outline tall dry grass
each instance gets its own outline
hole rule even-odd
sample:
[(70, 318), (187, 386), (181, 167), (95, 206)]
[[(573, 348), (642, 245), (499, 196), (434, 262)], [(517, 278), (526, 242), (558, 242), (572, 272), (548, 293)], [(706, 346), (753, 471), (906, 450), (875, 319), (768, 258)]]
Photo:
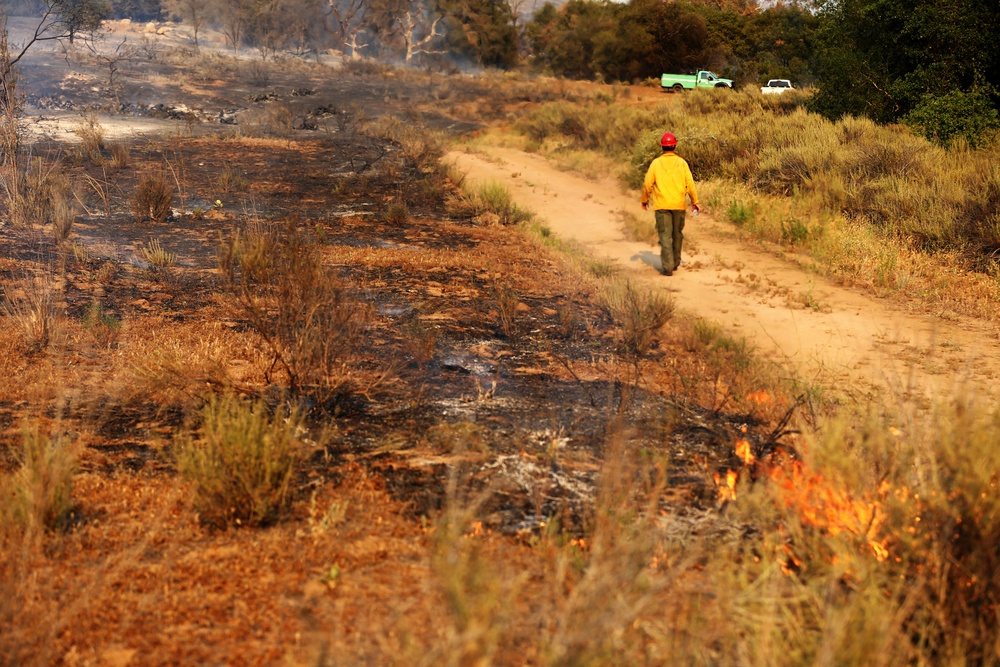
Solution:
[[(796, 458), (786, 449), (738, 469), (739, 479), (724, 502), (725, 511), (671, 503), (670, 462), (665, 452), (628, 446), (627, 431), (613, 427), (584, 533), (563, 533), (556, 523), (533, 539), (533, 560), (519, 571), (476, 543), (475, 512), (447, 511), (433, 533), (432, 577), (444, 594), (451, 624), (445, 633), (424, 637), (420, 650), (440, 664), (490, 663), (529, 656), (533, 665), (669, 664), (730, 666), (997, 664), (1000, 630), (995, 613), (1000, 584), (997, 544), (1000, 521), (995, 440), (1000, 421), (996, 408), (958, 400), (942, 402), (932, 414), (920, 417), (900, 406), (893, 421), (880, 414), (842, 414), (805, 433)], [(765, 454), (764, 443), (755, 440), (746, 451)]]

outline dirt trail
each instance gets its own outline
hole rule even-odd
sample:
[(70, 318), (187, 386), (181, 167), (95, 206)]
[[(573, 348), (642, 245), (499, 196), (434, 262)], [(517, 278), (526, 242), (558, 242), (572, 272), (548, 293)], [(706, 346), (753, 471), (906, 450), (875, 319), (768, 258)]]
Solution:
[(541, 157), (511, 149), (491, 148), (488, 155), (452, 152), (449, 156), (472, 182), (495, 179), (507, 184), (518, 203), (533, 210), (556, 235), (584, 243), (596, 257), (605, 257), (625, 267), (635, 281), (671, 291), (679, 308), (722, 325), (728, 332), (748, 338), (756, 348), (771, 355), (800, 379), (861, 398), (875, 394), (908, 401), (960, 390), (980, 396), (996, 396), (996, 378), (1000, 370), (1000, 343), (976, 320), (951, 320), (903, 311), (891, 303), (841, 287), (782, 258), (749, 247), (734, 238), (729, 225), (712, 218), (713, 210), (686, 219), (684, 263), (671, 278), (659, 275), (659, 247), (624, 240), (619, 212), (625, 210), (643, 216), (636, 193), (623, 194), (611, 177), (596, 183), (576, 174), (560, 171)]

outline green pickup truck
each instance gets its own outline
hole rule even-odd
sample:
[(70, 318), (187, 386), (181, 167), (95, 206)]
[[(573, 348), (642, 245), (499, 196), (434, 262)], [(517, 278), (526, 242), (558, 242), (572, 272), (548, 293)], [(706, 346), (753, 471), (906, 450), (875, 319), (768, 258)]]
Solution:
[(723, 79), (716, 76), (713, 72), (707, 71), (698, 71), (697, 74), (662, 74), (661, 79), (661, 85), (664, 91), (670, 90), (674, 92), (680, 92), (685, 89), (706, 88), (733, 88), (733, 80)]

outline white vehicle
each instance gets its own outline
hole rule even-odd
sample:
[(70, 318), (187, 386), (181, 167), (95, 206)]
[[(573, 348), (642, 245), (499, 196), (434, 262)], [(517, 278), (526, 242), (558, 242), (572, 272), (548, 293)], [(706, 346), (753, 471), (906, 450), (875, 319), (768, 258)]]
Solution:
[(793, 89), (792, 85), (790, 80), (782, 79), (773, 79), (768, 81), (766, 86), (760, 88), (763, 94), (780, 94)]

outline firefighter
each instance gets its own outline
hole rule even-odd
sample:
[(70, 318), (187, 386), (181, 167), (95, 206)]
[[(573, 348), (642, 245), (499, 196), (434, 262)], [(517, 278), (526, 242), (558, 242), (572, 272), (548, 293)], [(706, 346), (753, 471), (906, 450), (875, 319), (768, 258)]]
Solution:
[(693, 215), (697, 215), (699, 211), (698, 198), (691, 171), (686, 161), (674, 152), (677, 144), (677, 138), (667, 131), (661, 138), (662, 154), (651, 163), (645, 177), (641, 201), (643, 210), (647, 210), (651, 196), (655, 215), (656, 225), (661, 251), (661, 273), (670, 277), (680, 264), (686, 206), (686, 195), (690, 196)]

